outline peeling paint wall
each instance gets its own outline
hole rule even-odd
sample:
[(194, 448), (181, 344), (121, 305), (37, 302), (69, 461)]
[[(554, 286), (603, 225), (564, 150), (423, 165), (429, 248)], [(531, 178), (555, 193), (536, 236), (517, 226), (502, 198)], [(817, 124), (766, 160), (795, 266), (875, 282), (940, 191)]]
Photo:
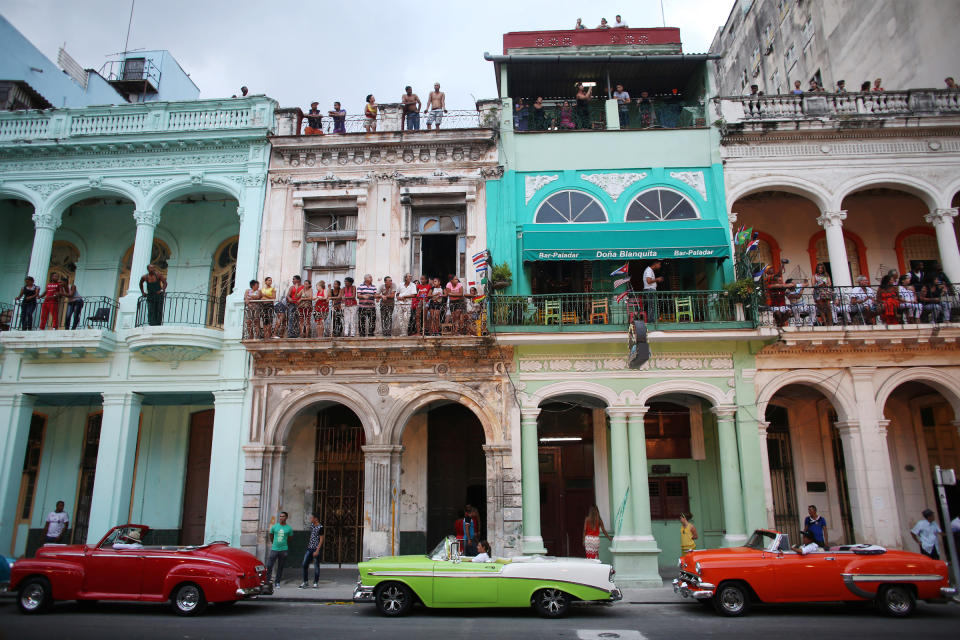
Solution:
[(312, 494), (314, 487), (314, 465), (316, 434), (316, 414), (310, 413), (296, 417), (287, 442), (288, 451), (285, 462), (285, 480), (280, 504), (276, 512), (287, 511), (289, 515), (288, 524), (295, 530), (305, 530), (312, 506)]
[(407, 540), (413, 540), (412, 531), (425, 537), (427, 526), (427, 459), (428, 455), (427, 436), (427, 415), (423, 413), (411, 417), (404, 430), (402, 442), (404, 448), (402, 456), (400, 485), (401, 489), (399, 528), (401, 546)]

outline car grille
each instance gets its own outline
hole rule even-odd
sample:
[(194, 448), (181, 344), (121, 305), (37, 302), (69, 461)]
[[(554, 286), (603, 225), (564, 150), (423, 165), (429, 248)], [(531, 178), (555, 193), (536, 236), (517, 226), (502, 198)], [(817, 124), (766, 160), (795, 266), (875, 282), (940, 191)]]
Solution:
[(680, 580), (694, 585), (699, 585), (701, 578), (696, 574), (685, 571), (681, 571), (679, 576)]

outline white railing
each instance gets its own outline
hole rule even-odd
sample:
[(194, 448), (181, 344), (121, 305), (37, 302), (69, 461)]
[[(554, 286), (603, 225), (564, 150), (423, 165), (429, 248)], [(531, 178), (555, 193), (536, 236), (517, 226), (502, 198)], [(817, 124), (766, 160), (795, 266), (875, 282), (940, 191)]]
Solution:
[(917, 89), (916, 90), (854, 93), (805, 93), (801, 95), (772, 95), (719, 97), (714, 99), (718, 115), (727, 123), (750, 121), (818, 119), (836, 117), (866, 117), (908, 115), (951, 115), (960, 113), (960, 91)]
[(147, 113), (135, 113), (137, 114), (112, 115), (75, 116), (71, 118), (69, 132), (71, 136), (78, 135), (96, 135), (130, 133), (136, 133), (144, 130), (147, 117)]
[(47, 132), (49, 121), (47, 118), (39, 117), (25, 117), (21, 118), (0, 120), (0, 140), (18, 140), (45, 137)]
[(178, 131), (196, 129), (218, 129), (241, 128), (249, 126), (251, 115), (251, 109), (219, 109), (221, 110), (175, 111), (169, 114), (168, 129)]

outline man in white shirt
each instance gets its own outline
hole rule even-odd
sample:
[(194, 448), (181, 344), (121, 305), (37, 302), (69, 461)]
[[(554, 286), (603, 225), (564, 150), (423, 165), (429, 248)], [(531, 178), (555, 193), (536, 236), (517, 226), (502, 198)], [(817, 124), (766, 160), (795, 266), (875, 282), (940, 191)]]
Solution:
[(848, 293), (842, 294), (843, 298), (841, 307), (846, 323), (851, 325), (851, 311), (866, 324), (873, 324), (876, 315), (875, 311), (876, 307), (875, 303), (876, 293), (872, 288), (868, 286), (868, 278), (862, 275), (857, 277), (857, 286), (850, 289)]
[(408, 273), (404, 275), (404, 283), (397, 289), (396, 300), (397, 298), (398, 324), (398, 330), (400, 335), (408, 336), (410, 332), (411, 312), (411, 304), (417, 293), (417, 287), (412, 281), (412, 275)]
[(661, 263), (659, 260), (655, 260), (646, 267), (643, 273), (643, 287), (644, 291), (656, 291), (658, 283), (663, 281), (663, 277), (659, 276), (656, 276), (655, 272), (661, 268)]
[(801, 534), (802, 538), (802, 544), (794, 544), (792, 548), (802, 555), (806, 555), (812, 553), (816, 553), (821, 551), (820, 546), (815, 541), (812, 533), (808, 530), (804, 530)]
[(942, 531), (935, 519), (935, 515), (933, 511), (929, 509), (924, 509), (922, 513), (923, 519), (919, 520), (911, 531), (911, 535), (920, 547), (920, 553), (936, 560), (940, 559), (937, 546), (938, 537), (942, 535)]
[(54, 543), (61, 543), (65, 532), (69, 526), (69, 516), (64, 510), (64, 501), (58, 501), (55, 506), (55, 510), (48, 514), (44, 527), (44, 534), (45, 544)]
[(620, 15), (616, 15), (615, 22), (612, 26), (612, 28), (628, 28), (627, 23), (623, 22)]
[(613, 98), (617, 100), (618, 104), (618, 111), (620, 127), (625, 129), (629, 124), (629, 109), (631, 101), (630, 95), (624, 88), (622, 84), (617, 84), (616, 89), (613, 93)]

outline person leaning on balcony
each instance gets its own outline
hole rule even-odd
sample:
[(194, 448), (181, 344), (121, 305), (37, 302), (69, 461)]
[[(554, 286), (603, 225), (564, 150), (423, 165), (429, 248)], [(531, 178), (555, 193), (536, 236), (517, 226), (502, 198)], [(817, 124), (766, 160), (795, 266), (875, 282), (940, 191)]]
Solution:
[(39, 297), (39, 288), (35, 285), (34, 277), (26, 276), (24, 284), (14, 301), (22, 301), (20, 307), (20, 329), (26, 331), (33, 330), (34, 316), (36, 312), (37, 301)]
[(813, 293), (819, 322), (821, 325), (832, 326), (836, 320), (836, 315), (833, 306), (832, 281), (826, 270), (826, 265), (822, 262), (817, 264), (815, 273), (813, 279)]
[(279, 319), (280, 331), (284, 333), (285, 337), (297, 337), (298, 319), (297, 309), (303, 288), (299, 274), (292, 277), (292, 283), (285, 294), (283, 302), (283, 308)]
[(384, 337), (389, 337), (393, 335), (393, 316), (397, 294), (397, 291), (390, 276), (383, 277), (383, 283), (379, 288), (377, 295), (380, 301), (380, 318), (381, 332)]
[(871, 84), (869, 80), (863, 82), (860, 87), (860, 92), (862, 93), (866, 93), (870, 91), (871, 85)]
[(316, 327), (316, 336), (322, 338), (325, 334), (325, 321), (329, 311), (328, 294), (327, 287), (325, 281), (321, 279), (317, 284), (316, 288), (314, 310), (313, 316)]
[(417, 334), (422, 335), (426, 332), (429, 310), (429, 300), (432, 287), (427, 275), (421, 275), (419, 280), (416, 286), (417, 290), (417, 295), (413, 305), (415, 317), (415, 330)]
[(622, 128), (629, 126), (629, 110), (631, 99), (629, 92), (627, 92), (622, 84), (617, 84), (616, 89), (613, 94), (613, 98), (617, 100), (618, 106), (619, 123)]
[(900, 308), (908, 322), (915, 324), (919, 322), (922, 307), (917, 300), (917, 292), (910, 284), (910, 274), (904, 274), (899, 281), (898, 294), (900, 302)]
[(260, 302), (262, 299), (262, 293), (259, 288), (259, 282), (255, 279), (249, 281), (249, 287), (244, 293), (244, 336), (248, 338), (255, 338), (260, 337), (263, 331), (260, 312)]
[(445, 105), (445, 93), (440, 90), (440, 84), (435, 82), (433, 91), (428, 95), (427, 108), (423, 113), (429, 113), (427, 120), (427, 129), (431, 129), (431, 124), (435, 125), (435, 129), (439, 131), (441, 124), (443, 115), (447, 112)]
[(514, 125), (516, 131), (524, 131), (528, 130), (529, 110), (528, 106), (522, 97), (517, 97), (514, 107)]
[(582, 18), (577, 18), (576, 23), (574, 29), (577, 30), (586, 29), (586, 28), (582, 23)]
[(322, 117), (321, 112), (317, 109), (319, 102), (311, 102), (310, 109), (307, 114), (307, 120), (308, 124), (305, 130), (305, 135), (323, 135), (322, 122)]
[(357, 318), (358, 314), (357, 299), (357, 289), (354, 285), (354, 280), (351, 276), (344, 279), (344, 286), (342, 292), (344, 310), (343, 319), (343, 337), (357, 337)]
[(653, 102), (647, 91), (641, 91), (640, 96), (637, 100), (637, 107), (640, 120), (640, 126), (644, 128), (650, 128), (655, 122), (655, 114)]
[(150, 264), (147, 268), (147, 273), (141, 277), (139, 284), (139, 288), (146, 301), (148, 325), (152, 326), (158, 326), (162, 324), (163, 308), (163, 299), (164, 293), (167, 287), (167, 280), (154, 264)]
[(397, 319), (398, 331), (398, 335), (406, 336), (413, 333), (415, 323), (415, 319), (411, 313), (411, 311), (416, 309), (417, 286), (413, 283), (411, 274), (407, 273), (404, 276), (403, 282), (398, 289), (396, 294), (398, 313)]
[(616, 14), (614, 23), (611, 28), (629, 28), (626, 22), (622, 21), (621, 16)]
[(898, 316), (900, 307), (898, 287), (896, 283), (896, 277), (895, 272), (890, 272), (883, 276), (877, 291), (877, 306), (881, 318), (885, 324), (898, 324), (899, 320)]
[(52, 330), (57, 328), (57, 324), (59, 312), (59, 299), (63, 293), (63, 287), (57, 274), (55, 273), (49, 275), (49, 280), (43, 293), (39, 296), (42, 301), (39, 330), (45, 329), (48, 317), (49, 317)]
[(857, 286), (852, 288), (846, 296), (846, 300), (841, 306), (845, 322), (851, 324), (851, 312), (856, 313), (864, 323), (869, 325), (874, 323), (876, 316), (876, 294), (873, 289), (869, 286), (869, 280), (865, 275), (861, 275), (856, 278)]
[(438, 337), (441, 333), (441, 328), (444, 321), (447, 309), (447, 298), (445, 290), (441, 282), (440, 278), (436, 277), (431, 280), (431, 288), (429, 305), (430, 321), (430, 334)]
[(67, 301), (65, 324), (65, 329), (76, 330), (80, 322), (82, 309), (84, 304), (84, 300), (79, 294), (75, 283), (68, 284), (64, 281), (65, 296)]
[(805, 280), (794, 282), (793, 279), (787, 279), (786, 284), (788, 285), (787, 298), (794, 318), (799, 326), (803, 326), (804, 322), (804, 317), (806, 317), (808, 326), (813, 327), (816, 317), (816, 307), (805, 302), (803, 298), (803, 290), (807, 284)]
[(330, 324), (331, 324), (329, 333), (331, 337), (340, 337), (343, 333), (343, 292), (340, 280), (334, 280), (328, 294), (331, 307)]
[(359, 337), (373, 337), (375, 333), (376, 315), (376, 300), (377, 290), (373, 282), (372, 274), (366, 274), (362, 284), (357, 287), (358, 310), (359, 322)]
[(794, 95), (803, 95), (804, 92), (801, 87), (801, 80), (794, 80), (794, 89), (790, 92)]
[(791, 310), (787, 303), (786, 297), (787, 285), (784, 284), (781, 273), (777, 273), (767, 287), (771, 312), (778, 327), (785, 327), (789, 322)]
[(923, 310), (927, 315), (929, 321), (933, 323), (950, 322), (951, 312), (950, 303), (944, 300), (946, 292), (941, 279), (937, 277), (928, 278), (920, 289), (918, 296), (919, 301), (923, 306)]
[(530, 109), (531, 121), (531, 129), (535, 131), (542, 131), (547, 129), (547, 119), (542, 96), (538, 96), (535, 100)]
[(878, 77), (874, 81), (872, 86), (871, 91), (877, 92), (881, 92), (886, 90), (882, 87), (882, 79)]
[(401, 102), (403, 109), (403, 115), (405, 122), (401, 124), (401, 129), (414, 130), (419, 130), (420, 126), (420, 117), (419, 110), (423, 106), (418, 96), (412, 90), (412, 86), (405, 86), (405, 92), (401, 97)]
[(366, 132), (375, 132), (378, 112), (375, 98), (372, 93), (366, 96), (364, 111), (364, 128)]
[(333, 129), (332, 133), (337, 134), (345, 134), (346, 130), (345, 125), (346, 111), (341, 108), (341, 102), (334, 102), (333, 109), (328, 111), (328, 115), (333, 119)]
[(606, 19), (607, 18), (601, 18), (601, 22), (600, 23), (596, 28), (597, 29), (607, 29), (611, 28), (609, 24)]
[(575, 96), (576, 102), (576, 124), (577, 128), (590, 128), (589, 102), (592, 97), (593, 87), (585, 87), (581, 82), (576, 84), (577, 91)]
[(312, 331), (311, 323), (313, 312), (313, 290), (312, 283), (309, 279), (303, 280), (303, 287), (297, 307), (298, 322), (299, 328), (299, 337), (304, 338), (310, 338)]
[(448, 298), (450, 311), (452, 316), (453, 334), (460, 334), (465, 333), (466, 323), (466, 305), (464, 297), (464, 285), (459, 280), (455, 274), (445, 286), (445, 292)]
[(957, 84), (953, 77), (946, 77), (945, 80), (945, 90), (956, 90), (960, 89)]
[(845, 86), (845, 80), (837, 80), (835, 93), (845, 93), (847, 92)]
[(272, 337), (274, 333), (274, 327), (273, 325), (276, 312), (275, 307), (278, 304), (276, 298), (276, 290), (273, 284), (272, 277), (264, 277), (263, 285), (260, 289), (261, 297), (261, 302), (258, 304), (259, 308), (259, 321), (263, 329), (263, 337), (268, 338)]

